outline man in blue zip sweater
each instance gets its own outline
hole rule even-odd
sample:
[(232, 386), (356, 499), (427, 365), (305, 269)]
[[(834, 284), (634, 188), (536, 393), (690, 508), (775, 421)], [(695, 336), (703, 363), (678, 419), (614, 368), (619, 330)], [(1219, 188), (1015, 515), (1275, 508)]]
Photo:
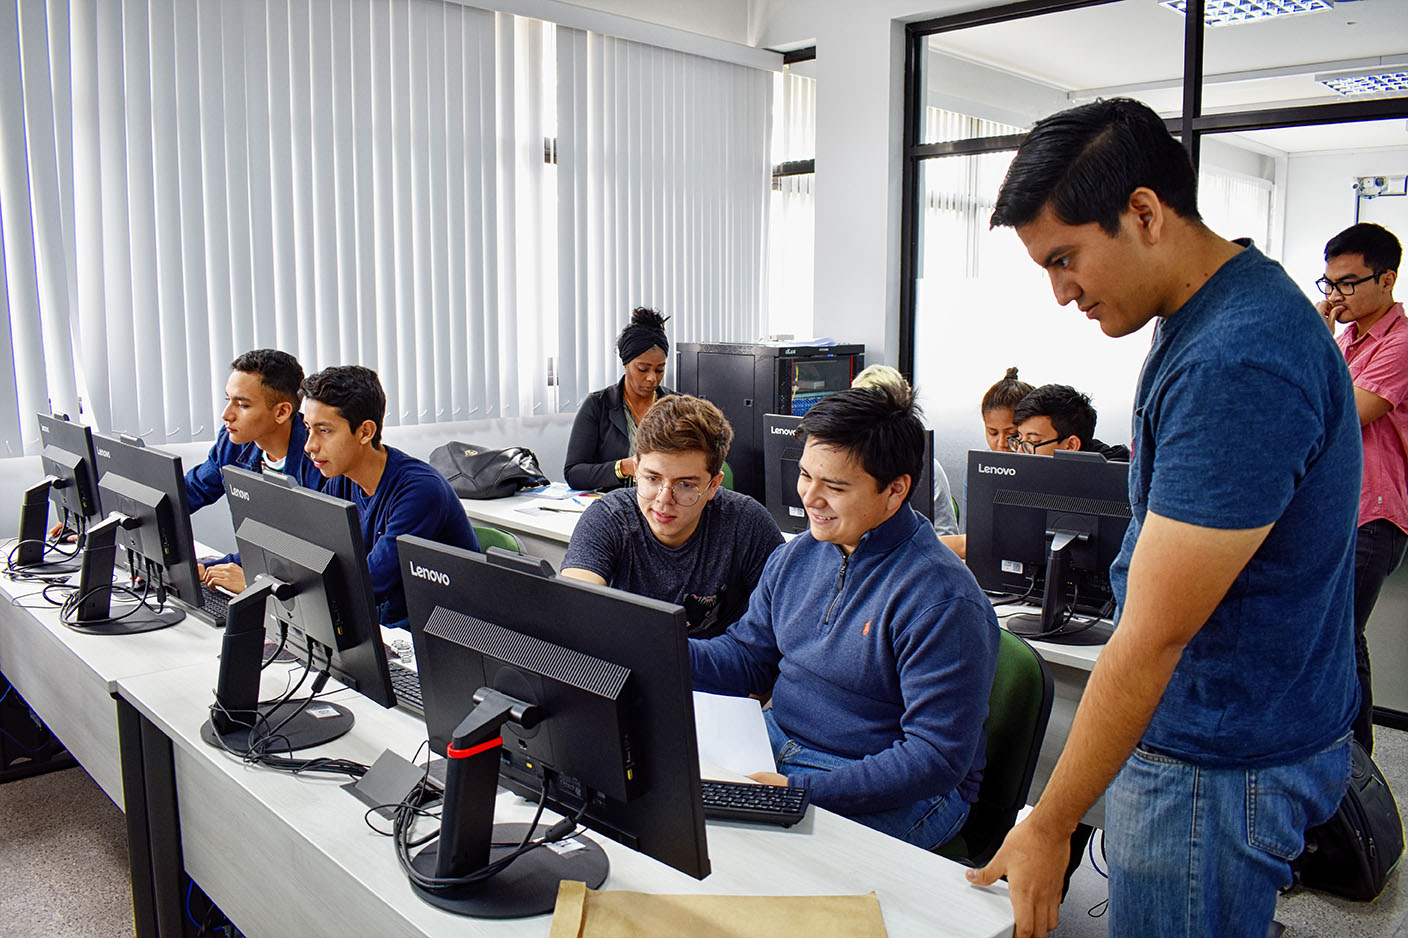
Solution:
[(723, 694), (772, 693), (772, 708), (764, 713), (778, 769), (750, 776), (763, 783), (810, 788), (815, 804), (927, 849), (945, 842), (961, 827), (976, 796), (984, 764), (984, 723), (996, 661), (999, 635), (992, 607), (965, 566), (907, 503), (910, 487), (923, 468), (923, 429), (912, 397), (887, 388), (861, 388), (829, 395), (810, 410), (796, 432), (805, 439), (798, 488), (811, 529), (772, 553), (744, 617), (715, 639), (689, 641), (696, 689)]
[[(254, 349), (234, 359), (225, 390), (227, 403), (221, 415), (223, 426), (206, 460), (186, 473), (185, 484), (191, 513), (219, 500), (225, 493), (221, 470), (229, 464), (255, 472), (275, 471), (287, 474), (303, 486), (317, 489), (322, 477), (304, 456), (303, 450), (306, 434), (299, 413), (303, 368), (291, 354), (273, 349)], [(217, 585), (237, 593), (244, 585), (237, 554), (228, 554), (201, 568), (202, 579), (209, 585)]]
[(338, 366), (315, 373), (305, 380), (303, 414), (308, 432), (305, 453), (324, 478), (323, 492), (352, 502), (357, 506), (380, 623), (388, 627), (405, 627), (408, 618), (395, 537), (408, 534), (475, 551), (481, 550), (458, 497), (443, 476), (426, 463), (380, 443), (387, 399), (374, 371), (360, 366)]

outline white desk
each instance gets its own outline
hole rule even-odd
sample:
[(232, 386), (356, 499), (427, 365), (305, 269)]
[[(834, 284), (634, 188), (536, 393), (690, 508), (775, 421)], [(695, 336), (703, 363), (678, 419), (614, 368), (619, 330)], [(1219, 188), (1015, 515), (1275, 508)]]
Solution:
[[(93, 635), (77, 632), (60, 623), (58, 609), (37, 596), (38, 585), (0, 578), (0, 671), (112, 800), (121, 807), (124, 803), (114, 696), (118, 678), (176, 668), (200, 661), (214, 661), (219, 653), (222, 633), (191, 615), (169, 628), (135, 635), (117, 636)], [(22, 595), (21, 606), (12, 601)]]
[(520, 494), (497, 499), (460, 499), (466, 514), (474, 523), (492, 526), (516, 534), (526, 553), (549, 560), (559, 570), (567, 547), (581, 512), (552, 510), (556, 507), (577, 506), (570, 499), (565, 502), (528, 495)]
[[(464, 919), (437, 910), (416, 897), (397, 865), (390, 839), (373, 834), (363, 822), (364, 806), (330, 779), (302, 778), (247, 766), (201, 742), (198, 735), (216, 668), (211, 663), (118, 681), (120, 694), (173, 743), (181, 848), (187, 871), (249, 936), (322, 935), (545, 936), (549, 930), (549, 915), (507, 922)], [(684, 893), (741, 894), (833, 894), (877, 892), (889, 935), (1006, 936), (1013, 924), (1005, 883), (982, 891), (967, 885), (960, 866), (830, 813), (815, 808), (803, 823), (788, 830), (715, 822), (706, 825), (713, 874), (701, 882), (595, 834), (612, 862), (605, 888)], [(400, 710), (384, 710), (350, 693), (337, 698), (356, 713), (357, 725), (346, 737), (313, 752), (370, 763), (387, 747), (411, 759), (424, 736), (424, 725)], [(507, 792), (499, 794), (497, 820), (529, 820), (532, 807)]]

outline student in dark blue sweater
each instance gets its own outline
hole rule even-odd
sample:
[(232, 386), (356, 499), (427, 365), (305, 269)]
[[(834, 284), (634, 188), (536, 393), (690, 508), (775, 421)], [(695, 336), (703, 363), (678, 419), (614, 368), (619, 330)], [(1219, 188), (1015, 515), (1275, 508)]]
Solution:
[[(275, 471), (287, 474), (305, 487), (319, 488), (321, 476), (304, 455), (305, 430), (299, 412), (304, 371), (293, 355), (274, 349), (252, 349), (232, 361), (225, 389), (227, 403), (221, 415), (223, 425), (206, 460), (186, 473), (185, 484), (191, 513), (219, 500), (225, 493), (221, 470), (229, 464), (255, 472)], [(238, 554), (227, 554), (201, 569), (203, 581), (237, 592), (243, 588), (243, 575), (238, 566)]]
[(358, 510), (380, 623), (389, 627), (406, 627), (407, 613), (395, 537), (408, 534), (475, 551), (481, 550), (458, 497), (442, 475), (426, 463), (380, 443), (386, 400), (376, 373), (362, 366), (338, 366), (315, 373), (305, 380), (303, 414), (307, 429), (306, 455), (324, 478), (323, 492), (353, 502)]
[(960, 828), (976, 795), (984, 764), (984, 723), (998, 649), (997, 623), (990, 604), (965, 566), (907, 503), (911, 483), (923, 466), (923, 431), (912, 396), (869, 387), (829, 395), (810, 410), (797, 432), (805, 438), (798, 487), (811, 529), (772, 553), (744, 616), (718, 638), (689, 641), (695, 688), (722, 694), (772, 693), (772, 707), (765, 714), (777, 768), (750, 776), (764, 783), (811, 788), (814, 803), (927, 849), (945, 842)]

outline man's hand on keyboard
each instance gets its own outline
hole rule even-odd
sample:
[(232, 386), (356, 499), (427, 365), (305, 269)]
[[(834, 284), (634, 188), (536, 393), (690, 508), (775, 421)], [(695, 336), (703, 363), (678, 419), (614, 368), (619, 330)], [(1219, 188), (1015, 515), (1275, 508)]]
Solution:
[(784, 787), (788, 787), (788, 780), (786, 776), (773, 772), (759, 772), (750, 774), (747, 777), (752, 780), (764, 784)]
[(245, 578), (242, 569), (238, 564), (230, 563), (225, 563), (204, 567), (201, 575), (202, 581), (206, 586), (214, 588), (218, 587), (235, 594), (242, 592), (246, 586)]

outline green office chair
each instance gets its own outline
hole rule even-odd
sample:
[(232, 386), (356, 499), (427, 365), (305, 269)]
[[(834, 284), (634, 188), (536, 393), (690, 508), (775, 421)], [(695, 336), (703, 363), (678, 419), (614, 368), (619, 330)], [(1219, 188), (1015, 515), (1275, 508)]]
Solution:
[(726, 461), (722, 463), (721, 471), (723, 476), (722, 483), (722, 487), (726, 489), (733, 490), (734, 486), (734, 479), (733, 470)]
[(491, 547), (496, 547), (516, 553), (521, 553), (521, 546), (516, 536), (509, 532), (490, 526), (473, 525), (473, 530), (482, 550), (486, 551)]
[(962, 829), (951, 839), (932, 851), (973, 868), (987, 864), (1000, 846), (1026, 801), (1051, 710), (1054, 693), (1053, 681), (1045, 662), (1025, 640), (1001, 628), (999, 651), (986, 722), (986, 766), (977, 798)]

